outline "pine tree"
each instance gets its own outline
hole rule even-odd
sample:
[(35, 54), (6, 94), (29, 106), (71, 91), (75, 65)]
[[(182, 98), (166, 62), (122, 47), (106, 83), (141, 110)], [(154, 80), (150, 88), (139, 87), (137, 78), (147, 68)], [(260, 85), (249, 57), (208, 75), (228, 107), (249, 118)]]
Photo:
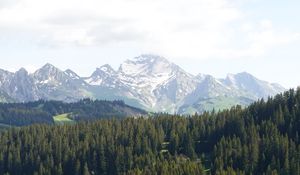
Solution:
[(79, 160), (76, 160), (75, 169), (75, 175), (80, 175), (81, 173), (81, 165)]
[(62, 166), (63, 165), (59, 164), (57, 170), (56, 175), (63, 175), (63, 171)]
[(91, 175), (88, 167), (87, 163), (85, 163), (83, 169), (83, 175)]

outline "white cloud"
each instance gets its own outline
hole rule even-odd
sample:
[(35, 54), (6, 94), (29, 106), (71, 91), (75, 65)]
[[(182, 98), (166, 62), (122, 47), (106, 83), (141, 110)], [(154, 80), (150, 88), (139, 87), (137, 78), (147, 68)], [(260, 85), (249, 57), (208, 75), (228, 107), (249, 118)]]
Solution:
[(280, 30), (273, 27), (272, 21), (264, 19), (255, 23), (246, 23), (242, 25), (238, 32), (241, 32), (243, 37), (240, 38), (240, 41), (244, 43), (241, 45), (245, 46), (241, 48), (225, 49), (223, 51), (223, 55), (227, 55), (233, 58), (253, 57), (253, 58), (261, 56), (265, 54), (273, 48), (279, 46), (289, 44), (298, 41), (300, 41), (300, 37), (298, 33), (293, 32), (286, 30)]
[(1, 0), (0, 3), (0, 9), (7, 8), (9, 8), (14, 5), (19, 1), (17, 0)]
[(10, 40), (24, 40), (24, 42), (33, 43), (40, 46), (53, 47), (96, 46), (116, 48), (130, 45), (135, 50), (144, 50), (172, 57), (187, 57), (200, 59), (213, 58), (225, 58), (254, 57), (263, 54), (273, 46), (292, 42), (300, 38), (290, 31), (282, 31), (274, 28), (271, 21), (267, 19), (256, 21), (249, 20), (239, 8), (241, 1), (219, 0), (111, 0), (109, 1), (101, 0), (20, 0), (9, 8), (2, 8), (0, 11), (0, 28), (2, 35), (0, 38), (6, 37)]

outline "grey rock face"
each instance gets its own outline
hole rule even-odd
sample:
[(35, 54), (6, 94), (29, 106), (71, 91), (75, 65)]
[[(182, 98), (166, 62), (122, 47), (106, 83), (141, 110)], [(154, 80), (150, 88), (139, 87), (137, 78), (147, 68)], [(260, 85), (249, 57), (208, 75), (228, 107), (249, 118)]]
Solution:
[(277, 84), (273, 84), (260, 80), (248, 73), (230, 74), (224, 79), (217, 79), (210, 75), (200, 74), (196, 76), (188, 73), (177, 65), (160, 56), (152, 55), (142, 55), (126, 61), (121, 64), (118, 70), (114, 70), (110, 65), (104, 65), (96, 69), (90, 77), (81, 77), (71, 70), (62, 71), (51, 64), (47, 64), (30, 75), (24, 68), (14, 73), (9, 72), (4, 70), (0, 70), (0, 96), (3, 101), (9, 101), (13, 100), (21, 102), (43, 99), (60, 100), (69, 102), (78, 100), (84, 98), (92, 98), (112, 100), (120, 99), (131, 105), (158, 112), (185, 113), (202, 112), (213, 108), (220, 109), (226, 108), (237, 104), (246, 105), (260, 98), (264, 98), (272, 96), (285, 90), (283, 87)]

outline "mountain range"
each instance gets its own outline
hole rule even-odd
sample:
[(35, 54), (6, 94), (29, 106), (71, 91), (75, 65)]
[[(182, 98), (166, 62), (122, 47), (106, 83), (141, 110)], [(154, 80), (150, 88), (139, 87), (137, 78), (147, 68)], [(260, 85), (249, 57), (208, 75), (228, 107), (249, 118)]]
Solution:
[(226, 78), (220, 79), (205, 74), (193, 75), (187, 72), (177, 65), (160, 56), (154, 55), (143, 55), (127, 60), (121, 64), (118, 70), (114, 70), (111, 66), (107, 64), (98, 68), (88, 77), (81, 77), (70, 69), (63, 71), (48, 63), (33, 73), (29, 73), (23, 68), (14, 73), (4, 70), (0, 70), (0, 101), (5, 102), (24, 102), (33, 101), (41, 99), (50, 100), (56, 100), (68, 102), (73, 102), (85, 98), (113, 100), (122, 100), (130, 105), (148, 110), (148, 111), (178, 113), (182, 114), (198, 112), (200, 113), (206, 110), (230, 108), (228, 107), (239, 104), (245, 106), (260, 98), (265, 98), (272, 96), (285, 90), (281, 85), (260, 80), (246, 72), (235, 74), (228, 74)]

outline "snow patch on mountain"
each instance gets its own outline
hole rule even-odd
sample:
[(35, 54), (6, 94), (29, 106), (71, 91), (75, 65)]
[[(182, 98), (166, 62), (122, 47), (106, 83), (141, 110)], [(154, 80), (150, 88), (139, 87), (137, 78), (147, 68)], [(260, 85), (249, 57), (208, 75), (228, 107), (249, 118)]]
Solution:
[(13, 73), (0, 69), (0, 92), (4, 94), (8, 94), (11, 98), (20, 101), (29, 101), (41, 99), (50, 99), (68, 101), (75, 101), (82, 98), (117, 99), (125, 99), (129, 104), (152, 111), (180, 113), (202, 112), (206, 109), (211, 109), (215, 106), (219, 108), (227, 107), (238, 104), (246, 105), (257, 99), (274, 95), (285, 90), (282, 86), (263, 81), (246, 72), (235, 74), (228, 74), (226, 78), (222, 79), (217, 79), (210, 75), (203, 74), (193, 75), (187, 72), (175, 64), (160, 56), (147, 54), (149, 55), (143, 55), (124, 61), (116, 71), (108, 64), (101, 66), (94, 71), (91, 76), (83, 78), (78, 75), (70, 69), (63, 71), (48, 63), (30, 75), (25, 69), (21, 69), (17, 72)]

